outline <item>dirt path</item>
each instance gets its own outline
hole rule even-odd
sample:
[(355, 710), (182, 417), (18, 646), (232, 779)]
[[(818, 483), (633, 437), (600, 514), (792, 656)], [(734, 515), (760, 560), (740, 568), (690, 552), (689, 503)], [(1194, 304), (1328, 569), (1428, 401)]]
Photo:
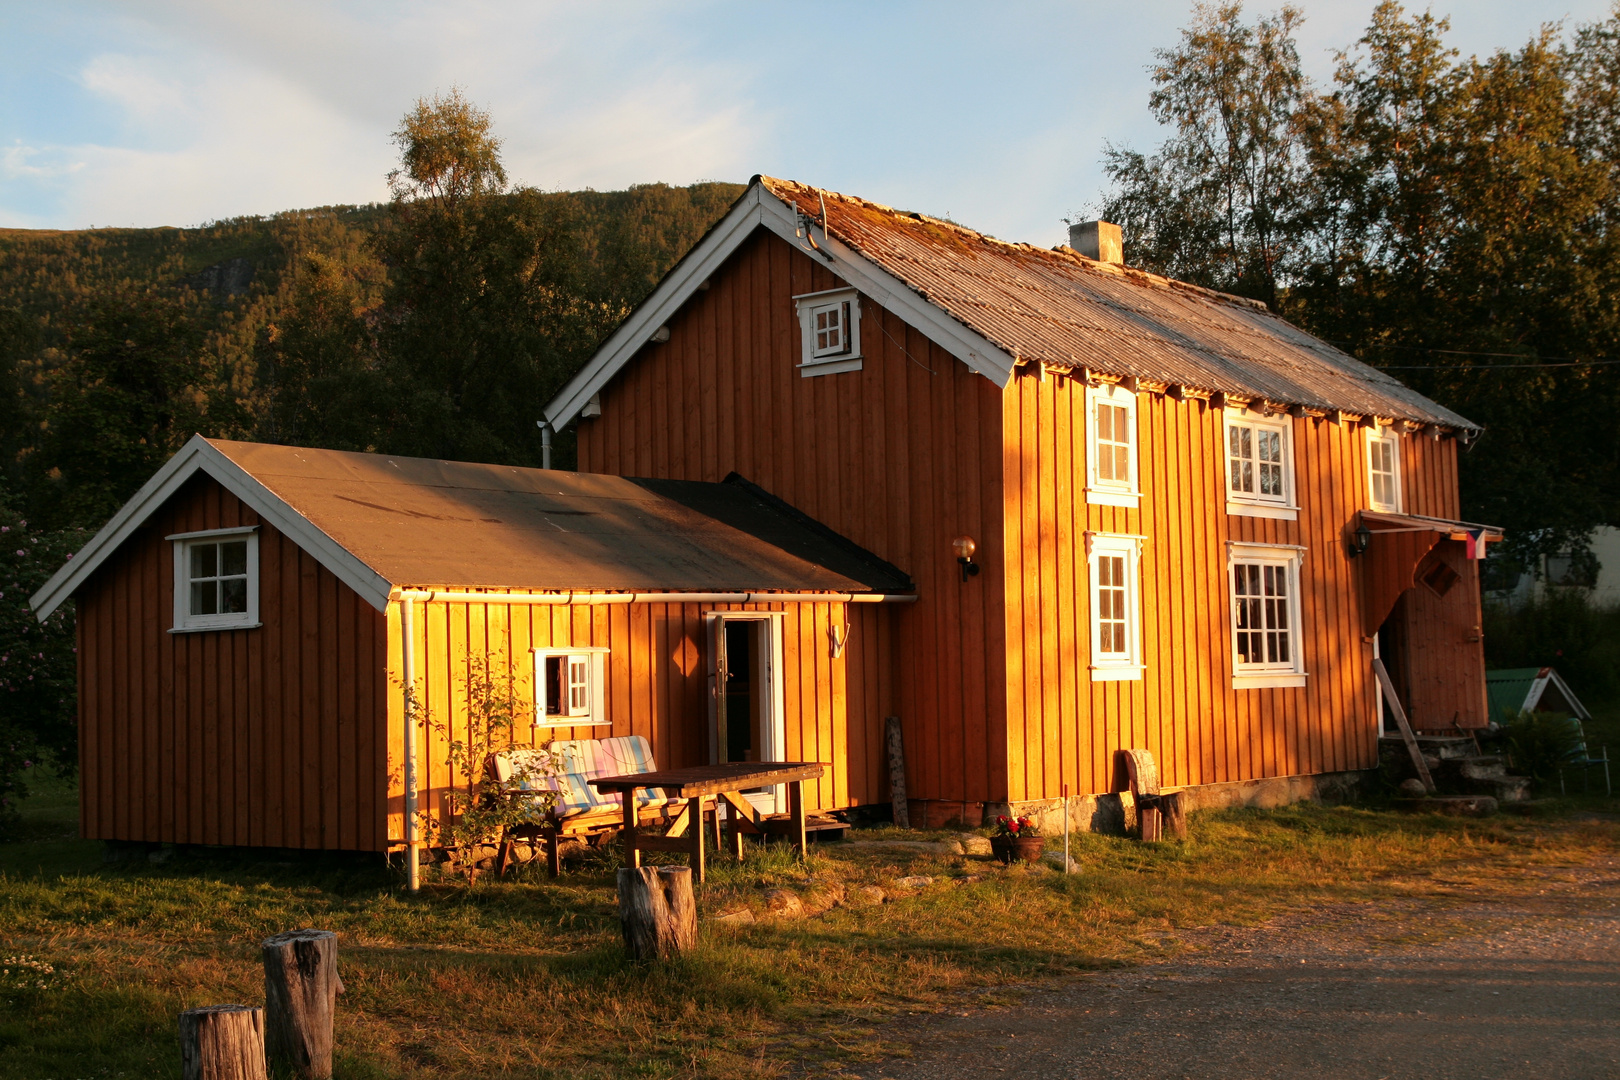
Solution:
[(1452, 900), (1329, 906), (1255, 930), (1223, 928), (1194, 932), (1201, 951), (1167, 962), (1031, 991), (1020, 1007), (933, 1017), (911, 1033), (883, 1032), (884, 1037), (912, 1043), (914, 1055), (852, 1068), (858, 1076), (921, 1080), (997, 1076), (1123, 1080), (1310, 1077), (1443, 1080), (1620, 1078), (1620, 860), (1580, 868), (1551, 870), (1522, 879), (1510, 896), (1459, 904)]

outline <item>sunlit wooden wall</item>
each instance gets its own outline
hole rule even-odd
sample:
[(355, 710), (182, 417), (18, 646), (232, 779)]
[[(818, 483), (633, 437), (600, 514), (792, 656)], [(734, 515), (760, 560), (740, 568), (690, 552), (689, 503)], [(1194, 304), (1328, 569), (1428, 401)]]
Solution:
[[(383, 816), (385, 753), (384, 616), (213, 480), (198, 476), (103, 565), (76, 595), (78, 621), (81, 827), (84, 837), (113, 840), (345, 850), (382, 850), (386, 840)], [(260, 628), (170, 634), (173, 617), (173, 563), (170, 533), (259, 524)]]

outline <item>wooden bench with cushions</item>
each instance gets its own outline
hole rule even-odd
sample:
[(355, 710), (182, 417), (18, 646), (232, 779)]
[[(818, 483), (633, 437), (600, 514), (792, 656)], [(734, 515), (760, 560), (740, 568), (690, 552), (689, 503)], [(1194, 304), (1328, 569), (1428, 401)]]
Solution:
[[(550, 875), (560, 874), (560, 843), (565, 836), (592, 842), (620, 830), (624, 823), (622, 797), (618, 792), (601, 793), (589, 784), (591, 779), (657, 770), (649, 743), (643, 736), (634, 735), (594, 740), (556, 740), (544, 748), (515, 748), (493, 754), (487, 766), (497, 781), (507, 783), (524, 770), (531, 774), (521, 779), (514, 797), (523, 798), (523, 791), (555, 791), (555, 803), (540, 821), (508, 828), (500, 846), (499, 872), (504, 873), (510, 862), (514, 842), (544, 840)], [(673, 804), (660, 789), (642, 789), (635, 794), (639, 825), (654, 825), (671, 821), (685, 807)]]

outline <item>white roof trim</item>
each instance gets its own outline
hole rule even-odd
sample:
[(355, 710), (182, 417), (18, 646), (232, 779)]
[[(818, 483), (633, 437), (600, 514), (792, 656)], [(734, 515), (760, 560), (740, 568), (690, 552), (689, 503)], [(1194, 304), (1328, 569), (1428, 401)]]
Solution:
[[(638, 306), (544, 410), (547, 421), (555, 431), (572, 421), (590, 399), (608, 383), (744, 241), (761, 225), (809, 255), (797, 233), (798, 219), (795, 211), (756, 180), (712, 232), (671, 271), (650, 297)], [(833, 237), (824, 235), (818, 242), (834, 274), (904, 320), (970, 368), (1003, 388), (1010, 382), (1016, 362), (1012, 356), (935, 305), (861, 253)]]
[(77, 554), (29, 599), (39, 621), (46, 619), (186, 482), (199, 472), (206, 473), (312, 556), (378, 610), (385, 611), (392, 585), (200, 435), (189, 440), (113, 517)]

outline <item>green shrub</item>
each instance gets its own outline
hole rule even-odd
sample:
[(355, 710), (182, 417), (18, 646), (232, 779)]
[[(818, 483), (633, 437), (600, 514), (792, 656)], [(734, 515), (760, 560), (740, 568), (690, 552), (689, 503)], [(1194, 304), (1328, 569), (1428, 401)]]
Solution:
[(1521, 711), (1504, 725), (1503, 744), (1508, 754), (1511, 767), (1519, 775), (1528, 776), (1538, 790), (1556, 782), (1559, 766), (1576, 754), (1581, 742), (1581, 727), (1568, 714), (1556, 712)]

